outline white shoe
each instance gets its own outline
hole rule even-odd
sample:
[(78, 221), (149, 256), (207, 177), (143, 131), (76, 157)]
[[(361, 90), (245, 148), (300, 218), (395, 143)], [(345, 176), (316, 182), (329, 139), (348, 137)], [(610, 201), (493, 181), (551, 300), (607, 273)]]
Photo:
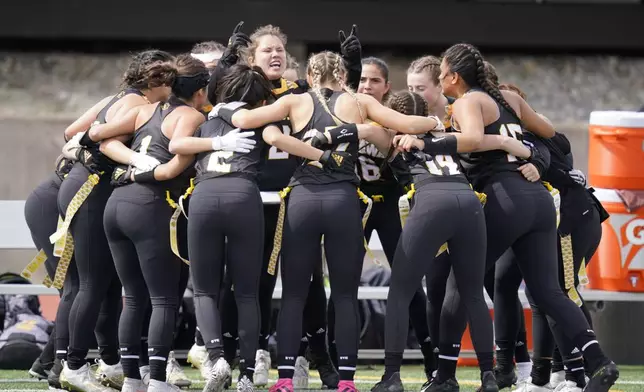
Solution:
[(90, 371), (90, 367), (87, 363), (79, 369), (75, 370), (70, 369), (66, 362), (60, 376), (61, 387), (69, 391), (84, 392), (115, 392), (112, 388), (102, 385)]
[(210, 371), (214, 366), (214, 362), (212, 362), (207, 356), (204, 362), (203, 361), (199, 370), (202, 378), (207, 381), (209, 377)]
[(102, 359), (97, 361), (98, 365), (96, 372), (96, 376), (97, 380), (103, 384), (119, 390), (122, 388), (124, 380), (124, 375), (122, 366), (120, 362), (114, 365), (107, 365)]
[[(202, 392), (222, 392), (228, 379), (231, 377), (231, 369), (227, 361), (223, 358), (219, 358), (214, 365), (210, 367), (206, 384)], [(204, 363), (205, 368), (206, 363)], [(211, 363), (213, 362), (207, 361)]]
[(521, 383), (517, 383), (517, 388), (512, 392), (553, 392), (553, 388), (549, 383), (543, 386), (539, 386), (532, 384), (531, 379), (532, 378), (528, 378), (528, 379)]
[(576, 382), (569, 380), (559, 384), (554, 390), (556, 392), (582, 392), (582, 388), (578, 387)]
[(565, 378), (565, 372), (566, 371), (562, 370), (560, 371), (554, 372), (551, 374), (550, 381), (551, 386), (555, 388), (566, 381)]
[(309, 373), (309, 362), (304, 357), (298, 356), (296, 359), (293, 380), (293, 389), (308, 389)]
[(195, 369), (200, 369), (202, 365), (208, 357), (208, 354), (205, 346), (198, 346), (197, 344), (193, 344), (189, 351), (187, 355), (187, 362), (191, 364)]
[(157, 380), (151, 379), (148, 387), (147, 392), (173, 392), (182, 391), (177, 386), (164, 382), (159, 381)]
[(269, 371), (271, 367), (271, 359), (269, 351), (261, 350), (257, 350), (256, 355), (255, 370), (253, 380), (254, 378), (254, 384), (258, 386), (264, 386), (268, 384)]
[(144, 384), (142, 380), (127, 378), (128, 377), (124, 378), (123, 386), (121, 390), (121, 392), (146, 392), (148, 387)]
[(140, 370), (141, 380), (146, 386), (149, 385), (150, 377), (150, 366), (148, 365), (144, 365), (139, 368)]
[(532, 368), (532, 362), (522, 362), (516, 364), (517, 382), (517, 384), (527, 380), (530, 376)]
[(175, 358), (173, 350), (168, 355), (166, 370), (166, 381), (169, 383), (179, 387), (190, 387), (191, 383), (190, 379), (188, 379), (181, 366)]
[(240, 379), (238, 380), (236, 388), (237, 392), (255, 392), (255, 390), (253, 382), (249, 380), (247, 376), (245, 375)]

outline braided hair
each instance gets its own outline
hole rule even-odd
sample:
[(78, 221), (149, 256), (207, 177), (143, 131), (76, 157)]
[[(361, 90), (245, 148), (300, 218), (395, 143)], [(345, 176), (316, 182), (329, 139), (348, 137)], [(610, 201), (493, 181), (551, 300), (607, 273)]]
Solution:
[(396, 111), (406, 115), (414, 115), (426, 117), (429, 115), (428, 105), (425, 99), (419, 94), (406, 90), (401, 90), (391, 94), (386, 104), (386, 106)]
[(449, 67), (451, 72), (458, 73), (459, 75), (469, 87), (477, 87), (482, 89), (509, 112), (513, 116), (520, 122), (521, 120), (514, 110), (505, 99), (499, 89), (489, 80), (483, 57), (478, 49), (471, 44), (463, 43), (459, 43), (448, 48), (443, 55), (443, 57)]

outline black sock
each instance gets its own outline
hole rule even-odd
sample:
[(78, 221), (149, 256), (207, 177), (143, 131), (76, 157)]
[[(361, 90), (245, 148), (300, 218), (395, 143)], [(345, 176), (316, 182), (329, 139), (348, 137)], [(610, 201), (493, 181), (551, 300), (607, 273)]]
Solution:
[(308, 346), (308, 338), (307, 336), (303, 336), (301, 339), (299, 348), (298, 353), (298, 357), (305, 357), (306, 350)]
[(565, 377), (566, 381), (572, 381), (576, 383), (578, 387), (582, 389), (586, 386), (585, 373), (583, 358), (581, 356), (565, 360)]
[(84, 366), (87, 363), (86, 356), (87, 351), (83, 350), (76, 350), (71, 348), (68, 350), (67, 361), (67, 366), (72, 370), (77, 370)]
[(403, 353), (397, 353), (385, 352), (385, 372), (383, 376), (383, 380), (388, 380), (393, 374), (399, 372), (402, 364)]
[(155, 359), (151, 358), (149, 362), (150, 364), (150, 379), (159, 381), (166, 382), (166, 374), (167, 360)]
[(308, 345), (310, 349), (314, 354), (319, 355), (324, 355), (328, 352), (326, 344), (326, 329), (321, 328), (311, 335), (307, 334), (308, 341)]
[(549, 382), (551, 373), (551, 369), (552, 365), (551, 362), (551, 358), (539, 358), (535, 357), (533, 360), (533, 364), (531, 374), (532, 384), (539, 386), (544, 386)]
[[(354, 379), (355, 371), (357, 363), (357, 355), (339, 355), (338, 363), (339, 367), (338, 370), (339, 376), (341, 381), (353, 381)], [(400, 355), (402, 359), (402, 354), (400, 354)], [(385, 362), (386, 360), (386, 354), (385, 356)]]
[(497, 366), (498, 370), (503, 374), (508, 374), (514, 370), (514, 365), (513, 361), (514, 359), (515, 345), (508, 342), (502, 341), (497, 341), (496, 343), (498, 348), (496, 352)]
[(269, 335), (263, 336), (265, 335), (260, 335), (259, 338), (259, 344), (258, 348), (261, 350), (268, 351), (269, 339), (270, 336)]
[[(237, 355), (238, 342), (238, 338), (232, 337), (229, 333), (225, 333), (223, 337), (223, 355), (224, 359), (228, 362), (232, 369), (234, 366), (234, 362)], [(216, 354), (217, 360), (222, 354)]]
[(252, 360), (248, 360), (240, 359), (239, 363), (240, 377), (240, 378), (245, 375), (252, 383), (255, 369), (255, 359), (253, 358)]
[(294, 374), (294, 369), (296, 357), (295, 355), (288, 355), (284, 356), (278, 356), (278, 376), (280, 380), (285, 378), (292, 379)]
[(593, 373), (600, 367), (610, 361), (603, 352), (595, 336), (594, 331), (590, 330), (587, 330), (577, 336), (572, 340), (576, 347), (581, 348), (583, 357), (587, 364), (589, 372)]
[(57, 359), (62, 360), (66, 360), (67, 358), (67, 350), (56, 350), (55, 357)]
[(562, 371), (564, 370), (564, 366), (562, 357), (558, 347), (555, 347), (553, 354), (553, 358), (552, 363), (553, 361), (552, 367), (552, 371), (553, 373), (557, 372)]
[(143, 338), (142, 336), (141, 341), (141, 346), (138, 363), (139, 367), (145, 366), (149, 366), (148, 347), (148, 341), (147, 337)]
[(516, 363), (526, 363), (531, 361), (530, 355), (529, 354), (527, 345), (526, 340), (519, 340), (516, 342), (514, 355)]
[(438, 368), (437, 381), (438, 385), (450, 379), (455, 379), (455, 376), (458, 358), (460, 351), (460, 344), (447, 344), (441, 343), (439, 347)]
[(481, 373), (481, 377), (485, 372), (489, 371), (493, 371), (494, 363), (494, 353), (492, 352), (477, 353), (479, 352), (476, 353)]
[[(139, 358), (135, 355), (129, 354), (121, 358), (121, 363), (123, 370), (124, 377), (132, 379), (141, 379), (140, 371), (139, 366)], [(129, 358), (128, 356), (131, 356), (135, 358)]]
[(437, 361), (436, 357), (434, 353), (434, 348), (430, 340), (421, 343), (421, 350), (423, 357), (424, 370), (427, 377), (431, 378), (432, 374), (437, 368)]
[(119, 359), (118, 347), (99, 347), (99, 355), (101, 359), (105, 364), (110, 365), (114, 365), (118, 363), (120, 358)]

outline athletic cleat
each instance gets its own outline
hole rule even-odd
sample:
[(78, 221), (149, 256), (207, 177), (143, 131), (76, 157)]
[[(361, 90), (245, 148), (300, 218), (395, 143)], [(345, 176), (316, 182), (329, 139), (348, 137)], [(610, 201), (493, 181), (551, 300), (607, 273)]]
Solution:
[(127, 378), (128, 377), (124, 378), (123, 386), (121, 390), (121, 392), (146, 392), (148, 388), (148, 386), (144, 384), (142, 380)]
[(191, 364), (191, 366), (199, 370), (203, 364), (208, 357), (208, 353), (205, 346), (198, 346), (195, 342), (190, 349), (187, 355), (187, 362)]
[(51, 374), (51, 369), (54, 363), (52, 362), (45, 364), (41, 363), (40, 358), (37, 358), (32, 365), (29, 371), (29, 375), (39, 380), (43, 380), (48, 379), (49, 374)]
[(566, 371), (562, 370), (561, 371), (555, 372), (552, 373), (550, 379), (550, 383), (556, 390), (557, 386), (558, 386), (566, 381), (565, 376), (565, 372)]
[(515, 392), (552, 392), (553, 390), (552, 386), (548, 383), (542, 386), (538, 386), (532, 383), (530, 378), (525, 381), (521, 383), (517, 384), (517, 388), (512, 391)]
[(124, 377), (122, 366), (120, 362), (114, 365), (108, 365), (101, 359), (97, 360), (98, 367), (95, 374), (98, 381), (105, 385), (119, 390), (123, 387)]
[(53, 367), (51, 368), (49, 376), (47, 378), (49, 389), (59, 390), (62, 389), (60, 383), (60, 376), (63, 369), (63, 362), (59, 359), (55, 359)]
[(269, 390), (269, 392), (293, 392), (294, 390), (292, 379), (286, 378), (282, 378), (284, 379), (279, 379), (276, 384), (272, 386)]
[(232, 383), (232, 375), (228, 377), (224, 385), (224, 389), (226, 390), (231, 389)]
[(210, 367), (208, 376), (206, 384), (202, 392), (223, 392), (226, 381), (231, 377), (231, 369), (227, 361), (223, 358), (219, 358), (212, 367)]
[(583, 390), (585, 392), (605, 392), (609, 391), (610, 387), (614, 384), (619, 377), (619, 371), (615, 363), (611, 361), (611, 362), (601, 366), (593, 373), (588, 382), (586, 386)]
[(384, 380), (384, 374), (381, 381), (377, 383), (371, 388), (371, 392), (404, 392), (404, 388), (402, 382), (400, 378), (400, 373), (396, 372), (390, 376), (388, 380)]
[(245, 375), (238, 380), (236, 388), (237, 392), (254, 392), (255, 390), (253, 382)]
[(438, 383), (436, 379), (431, 383), (429, 385), (423, 392), (459, 392), (460, 387), (456, 379), (452, 378), (442, 383)]
[(555, 386), (554, 392), (582, 392), (582, 388), (578, 387), (576, 382), (568, 380), (568, 381), (561, 383), (556, 387)]
[(270, 353), (267, 351), (261, 349), (256, 351), (254, 379), (254, 384), (258, 386), (264, 386), (268, 384), (269, 371), (271, 367), (271, 360)]
[(296, 359), (294, 373), (293, 377), (292, 382), (294, 389), (308, 389), (309, 373), (309, 363), (305, 357), (298, 356)]
[(499, 388), (493, 371), (487, 371), (482, 374), (481, 381), (482, 384), (478, 391), (483, 392), (498, 392)]
[(518, 377), (513, 369), (507, 373), (502, 373), (499, 368), (495, 368), (494, 373), (497, 383), (499, 390), (506, 388), (512, 387), (512, 385), (516, 385)]
[(326, 351), (318, 354), (309, 348), (307, 351), (307, 358), (309, 359), (311, 367), (317, 370), (323, 386), (329, 389), (337, 389), (340, 381), (338, 373), (334, 365), (328, 352)]
[(149, 385), (150, 377), (150, 366), (148, 365), (144, 365), (144, 366), (139, 367), (140, 371), (141, 380), (146, 386)]
[(158, 380), (151, 379), (147, 391), (150, 392), (176, 392), (181, 391), (179, 387), (176, 386), (166, 382), (162, 382)]
[(204, 380), (208, 380), (210, 372), (210, 369), (213, 368), (214, 364), (211, 360), (207, 357), (205, 361), (204, 361), (199, 369), (201, 376)]
[(339, 381), (338, 388), (337, 387), (338, 392), (358, 392), (358, 391), (355, 385), (354, 381), (348, 380), (341, 380), (343, 381)]
[(101, 384), (91, 372), (88, 363), (79, 369), (75, 370), (70, 369), (66, 363), (65, 363), (62, 371), (60, 375), (60, 380), (61, 388), (75, 392), (114, 392), (115, 390), (107, 386)]
[(181, 366), (175, 358), (173, 350), (171, 351), (168, 357), (166, 369), (166, 381), (169, 383), (179, 387), (190, 387), (191, 383), (190, 379), (186, 375), (183, 370)]

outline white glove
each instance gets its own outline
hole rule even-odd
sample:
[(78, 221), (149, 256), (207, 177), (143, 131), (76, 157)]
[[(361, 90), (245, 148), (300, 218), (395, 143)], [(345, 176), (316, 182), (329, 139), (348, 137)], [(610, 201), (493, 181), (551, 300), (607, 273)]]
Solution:
[(158, 160), (150, 156), (137, 152), (135, 152), (130, 159), (128, 163), (137, 169), (141, 172), (147, 172), (152, 170), (161, 163)]
[(80, 139), (84, 136), (85, 132), (80, 132), (75, 135), (64, 145), (62, 149), (62, 153), (64, 157), (73, 160), (77, 160), (77, 154), (78, 150), (82, 148), (79, 143)]
[(227, 115), (223, 117), (227, 121), (231, 119), (233, 114), (238, 110), (244, 107), (246, 104), (245, 102), (237, 101), (225, 103), (222, 102), (215, 105), (208, 115), (209, 120), (213, 118), (218, 117), (220, 113), (218, 112), (222, 111), (222, 113)]
[(249, 138), (255, 135), (255, 131), (240, 132), (239, 127), (222, 136), (217, 136), (212, 138), (212, 149), (215, 151), (221, 150), (226, 151), (232, 151), (242, 153), (248, 153), (255, 147), (256, 141)]
[(574, 169), (569, 172), (570, 177), (576, 182), (581, 185), (585, 187), (586, 185), (586, 178), (583, 172), (579, 170), (575, 169)]

